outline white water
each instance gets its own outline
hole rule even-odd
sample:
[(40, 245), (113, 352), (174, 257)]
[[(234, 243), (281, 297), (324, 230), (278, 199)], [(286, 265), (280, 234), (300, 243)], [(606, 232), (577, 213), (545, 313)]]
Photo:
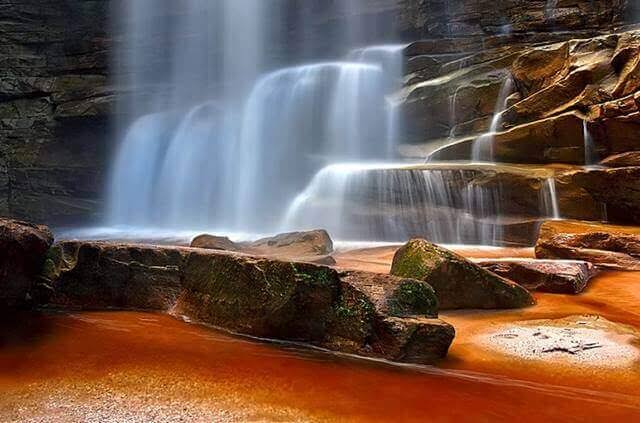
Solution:
[(585, 166), (589, 167), (596, 166), (599, 162), (598, 154), (596, 150), (595, 144), (592, 136), (588, 128), (588, 124), (586, 118), (583, 122), (584, 153), (584, 162)]
[[(290, 229), (302, 230), (323, 227), (338, 239), (400, 241), (415, 236), (421, 236), (440, 243), (498, 245), (504, 238), (503, 224), (510, 222), (503, 215), (502, 204), (510, 200), (502, 185), (486, 186), (473, 182), (478, 172), (477, 166), (430, 166), (426, 168), (417, 168), (401, 163), (346, 163), (327, 166), (316, 175), (305, 191), (300, 194), (291, 205), (281, 226), (281, 230)], [(553, 218), (559, 217), (554, 179), (545, 180), (537, 193), (537, 209), (527, 211), (531, 220), (542, 217)], [(491, 172), (489, 165), (484, 171)]]
[[(285, 2), (256, 0), (186, 0), (177, 7), (166, 1), (136, 0), (125, 4), (122, 15), (127, 24), (123, 61), (127, 68), (123, 84), (131, 86), (134, 94), (124, 105), (124, 115), (135, 118), (127, 130), (115, 160), (111, 178), (108, 215), (110, 225), (143, 227), (173, 230), (223, 228), (234, 231), (270, 231), (281, 221), (288, 205), (322, 167), (335, 161), (372, 159), (389, 160), (394, 158), (399, 120), (391, 95), (401, 87), (404, 46), (395, 44), (353, 48), (340, 60), (297, 65), (270, 71), (267, 55), (275, 41), (273, 29), (286, 27), (287, 10), (281, 9)], [(338, 28), (347, 51), (368, 31), (357, 14), (362, 1), (350, 0), (325, 7), (329, 14), (344, 17), (343, 28)], [(166, 53), (153, 56), (148, 51), (158, 49)], [(314, 48), (312, 38), (305, 47)]]
[(494, 162), (494, 137), (501, 127), (502, 121), (502, 114), (506, 109), (508, 96), (513, 92), (514, 86), (514, 82), (512, 76), (508, 75), (505, 79), (500, 89), (489, 131), (489, 132), (482, 135), (473, 142), (472, 151), (472, 160), (475, 162)]

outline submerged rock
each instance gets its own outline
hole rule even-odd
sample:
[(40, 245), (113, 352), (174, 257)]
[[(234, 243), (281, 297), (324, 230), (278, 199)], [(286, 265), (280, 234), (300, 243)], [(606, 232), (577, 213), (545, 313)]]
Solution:
[(53, 273), (55, 293), (46, 304), (51, 307), (76, 307), (86, 309), (140, 309), (165, 311), (247, 335), (307, 343), (333, 350), (391, 360), (427, 364), (445, 356), (455, 333), (452, 326), (437, 319), (437, 299), (429, 284), (416, 280), (363, 272), (340, 272), (334, 269), (309, 263), (294, 262), (202, 249), (84, 242), (63, 242), (54, 247), (56, 263)]
[(637, 346), (640, 340), (640, 336), (635, 328), (610, 321), (600, 316), (571, 316), (563, 319), (536, 320), (517, 322), (502, 325), (496, 331), (478, 336), (480, 344), (493, 351), (528, 360), (541, 361), (585, 367), (623, 368), (633, 366), (640, 358), (640, 350)]
[(578, 294), (585, 289), (589, 281), (597, 272), (594, 265), (586, 261), (568, 260), (542, 260), (511, 258), (505, 259), (479, 259), (473, 261), (478, 265), (496, 274), (514, 281), (530, 290), (553, 293), (572, 294)]
[(53, 235), (47, 226), (36, 225), (20, 221), (7, 219), (0, 219), (0, 307), (9, 306), (18, 306), (25, 302), (27, 295), (30, 291), (45, 261), (48, 250), (53, 241)]
[(592, 222), (570, 221), (550, 221), (543, 223), (535, 250), (537, 258), (586, 260), (600, 267), (621, 270), (640, 270), (640, 227), (610, 225)]
[(516, 308), (525, 307), (533, 304), (534, 300), (526, 289), (515, 283), (483, 269), (475, 264), (452, 252), (421, 239), (415, 239), (410, 241), (397, 251), (394, 257), (391, 272), (395, 276), (412, 278), (425, 281), (434, 288), (440, 304), (440, 309), (483, 309)]

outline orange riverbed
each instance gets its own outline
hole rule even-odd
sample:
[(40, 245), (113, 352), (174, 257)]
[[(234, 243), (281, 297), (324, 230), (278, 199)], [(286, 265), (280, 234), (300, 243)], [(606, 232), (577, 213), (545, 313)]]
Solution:
[[(640, 328), (640, 273), (610, 273), (599, 276), (583, 296), (536, 295), (539, 305), (526, 310), (507, 312), (447, 312), (441, 316), (456, 327), (457, 335), (448, 358), (436, 368), (404, 367), (355, 359), (296, 347), (266, 343), (233, 336), (209, 328), (185, 323), (166, 315), (129, 312), (26, 315), (3, 320), (0, 329), (0, 421), (270, 421), (514, 421), (637, 421), (640, 417), (640, 366), (614, 370), (595, 367), (577, 368), (550, 362), (538, 362), (513, 358), (485, 350), (475, 342), (475, 336), (497, 324), (519, 320), (562, 317), (573, 314), (593, 313)], [(385, 258), (372, 254), (376, 266), (383, 266)], [(367, 267), (363, 256), (360, 265)]]

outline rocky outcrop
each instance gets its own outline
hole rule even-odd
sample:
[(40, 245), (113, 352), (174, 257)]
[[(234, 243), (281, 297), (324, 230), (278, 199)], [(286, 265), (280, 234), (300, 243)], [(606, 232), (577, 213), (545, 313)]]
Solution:
[(614, 168), (625, 167), (640, 167), (640, 151), (631, 151), (629, 152), (623, 153), (610, 156), (603, 160), (599, 163), (603, 166)]
[(483, 309), (516, 308), (526, 307), (533, 304), (534, 300), (526, 289), (511, 281), (485, 270), (460, 256), (450, 251), (420, 239), (415, 239), (410, 241), (397, 251), (393, 260), (391, 274), (396, 276), (412, 278), (424, 281), (431, 285), (435, 291), (439, 301), (441, 309)]
[(621, 168), (589, 169), (572, 172), (563, 177), (569, 180), (576, 186), (581, 188), (606, 207), (608, 218), (616, 222), (627, 223), (640, 223), (640, 184), (640, 167), (625, 167)]
[(544, 292), (564, 294), (579, 294), (586, 288), (589, 281), (597, 272), (593, 264), (584, 261), (566, 260), (542, 260), (508, 258), (504, 259), (476, 259), (474, 263), (500, 276), (514, 281), (530, 290)]
[(0, 213), (30, 220), (61, 224), (95, 219), (100, 214), (104, 172), (110, 135), (111, 106), (115, 101), (114, 91), (107, 85), (110, 42), (107, 32), (109, 0), (71, 0), (63, 3), (53, 0), (26, 0), (21, 2), (3, 1), (0, 5), (0, 15), (3, 23), (0, 27), (0, 62), (2, 66), (0, 91)]
[(53, 265), (47, 267), (46, 277), (53, 281), (54, 293), (46, 303), (51, 307), (98, 309), (118, 308), (166, 311), (247, 335), (308, 343), (333, 350), (398, 361), (427, 364), (445, 356), (454, 335), (453, 327), (437, 319), (437, 299), (431, 287), (424, 282), (405, 278), (359, 272), (340, 272), (331, 268), (307, 263), (287, 262), (238, 254), (187, 248), (99, 243), (64, 242), (55, 246), (51, 255)]
[(640, 270), (640, 227), (620, 226), (589, 222), (571, 221), (551, 221), (543, 224), (540, 230), (539, 238), (535, 249), (536, 257), (548, 259), (571, 259), (588, 261), (600, 267), (621, 270)]
[(27, 301), (27, 297), (35, 283), (46, 258), (48, 250), (53, 241), (52, 233), (47, 227), (9, 219), (0, 219), (0, 308), (20, 306)]
[(311, 262), (323, 264), (332, 264), (336, 262), (329, 256), (333, 251), (333, 243), (328, 233), (324, 230), (286, 233), (249, 242), (234, 243), (229, 238), (210, 235), (200, 235), (193, 239), (190, 247), (219, 250), (234, 251), (255, 255), (291, 260)]

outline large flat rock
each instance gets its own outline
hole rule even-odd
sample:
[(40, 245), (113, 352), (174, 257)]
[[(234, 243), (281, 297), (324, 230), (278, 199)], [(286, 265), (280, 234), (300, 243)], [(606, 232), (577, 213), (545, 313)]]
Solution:
[(576, 260), (540, 260), (521, 258), (505, 258), (503, 259), (474, 259), (473, 262), (494, 273), (516, 282), (530, 290), (553, 293), (572, 294), (578, 294), (586, 288), (589, 281), (597, 272), (595, 266), (589, 262)]
[(535, 250), (537, 258), (556, 259), (570, 259), (590, 261), (600, 267), (621, 270), (640, 270), (640, 227), (612, 225), (592, 222), (574, 221), (549, 221), (542, 225)]
[(363, 272), (340, 272), (332, 268), (306, 263), (283, 261), (228, 252), (190, 248), (87, 242), (61, 242), (52, 249), (52, 265), (45, 276), (51, 280), (55, 293), (45, 304), (50, 307), (93, 309), (140, 309), (166, 311), (246, 335), (307, 343), (332, 350), (397, 361), (427, 364), (445, 356), (454, 335), (453, 327), (437, 319), (437, 298), (429, 284), (417, 280)]

